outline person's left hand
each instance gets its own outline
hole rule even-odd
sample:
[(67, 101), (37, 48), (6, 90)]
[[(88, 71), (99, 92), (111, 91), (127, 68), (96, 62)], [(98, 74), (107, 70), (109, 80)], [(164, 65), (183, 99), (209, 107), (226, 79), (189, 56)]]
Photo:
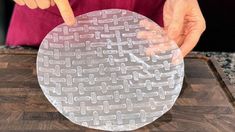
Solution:
[[(200, 37), (205, 30), (206, 26), (204, 18), (202, 14), (198, 3), (197, 0), (166, 0), (163, 11), (164, 27), (164, 29), (169, 37), (175, 41), (180, 48), (183, 57), (185, 57), (195, 46), (198, 42)], [(154, 35), (153, 31), (159, 29), (154, 23), (149, 21), (144, 20), (140, 22), (140, 25), (145, 27), (146, 29), (151, 31), (141, 31), (138, 33), (138, 37), (141, 38), (151, 40), (153, 41), (158, 39), (159, 37), (158, 35)], [(148, 48), (147, 50), (147, 54), (153, 54), (155, 53), (151, 53), (157, 51), (154, 49), (159, 49), (159, 45), (155, 45), (153, 46)], [(170, 47), (172, 47), (170, 45), (161, 46), (163, 47), (162, 50), (166, 50)]]

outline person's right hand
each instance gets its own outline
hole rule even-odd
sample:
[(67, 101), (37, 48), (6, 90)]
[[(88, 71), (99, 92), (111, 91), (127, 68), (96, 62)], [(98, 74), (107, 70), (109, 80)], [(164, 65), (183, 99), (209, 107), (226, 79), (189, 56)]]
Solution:
[(35, 9), (38, 8), (42, 9), (46, 9), (52, 6), (56, 5), (58, 8), (63, 19), (67, 25), (74, 25), (76, 22), (76, 20), (73, 12), (69, 2), (68, 0), (14, 0), (17, 4), (22, 6), (25, 5), (31, 9)]

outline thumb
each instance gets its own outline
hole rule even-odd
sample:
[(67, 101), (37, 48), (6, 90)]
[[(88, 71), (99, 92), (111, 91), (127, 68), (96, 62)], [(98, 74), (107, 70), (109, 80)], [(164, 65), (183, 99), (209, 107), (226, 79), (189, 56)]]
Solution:
[(179, 6), (175, 7), (174, 8), (172, 14), (171, 19), (167, 28), (165, 29), (168, 36), (172, 39), (176, 40), (177, 38), (180, 34), (182, 30), (184, 22), (185, 12), (183, 8), (181, 7), (177, 7)]

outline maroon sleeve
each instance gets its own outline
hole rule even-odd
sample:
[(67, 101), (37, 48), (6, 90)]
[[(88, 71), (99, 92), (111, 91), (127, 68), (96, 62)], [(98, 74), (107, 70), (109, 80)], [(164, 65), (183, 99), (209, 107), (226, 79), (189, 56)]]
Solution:
[[(45, 10), (35, 9), (32, 10), (25, 6), (20, 6), (16, 5), (14, 10), (9, 28), (6, 42), (8, 45), (15, 46), (22, 45), (39, 46), (41, 42), (48, 32), (61, 23), (63, 23), (63, 21), (56, 6), (50, 8)], [(115, 8), (125, 9), (137, 12), (148, 17), (156, 22), (161, 26), (163, 26), (163, 7), (165, 0), (70, 0), (70, 3), (76, 16), (85, 13), (96, 10)]]

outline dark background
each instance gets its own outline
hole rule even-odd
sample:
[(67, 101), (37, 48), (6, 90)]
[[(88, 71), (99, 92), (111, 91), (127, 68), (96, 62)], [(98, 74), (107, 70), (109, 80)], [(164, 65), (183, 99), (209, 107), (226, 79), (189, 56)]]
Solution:
[[(199, 43), (198, 44), (194, 49), (194, 50), (199, 51), (218, 51), (231, 52), (235, 52), (235, 0), (198, 0), (203, 14), (206, 20), (207, 28), (203, 35), (202, 36)], [(1, 0), (0, 3), (0, 8), (5, 8), (4, 17), (0, 18), (0, 19), (4, 24), (5, 32), (7, 32), (7, 29), (10, 19), (14, 3), (10, 0)]]

